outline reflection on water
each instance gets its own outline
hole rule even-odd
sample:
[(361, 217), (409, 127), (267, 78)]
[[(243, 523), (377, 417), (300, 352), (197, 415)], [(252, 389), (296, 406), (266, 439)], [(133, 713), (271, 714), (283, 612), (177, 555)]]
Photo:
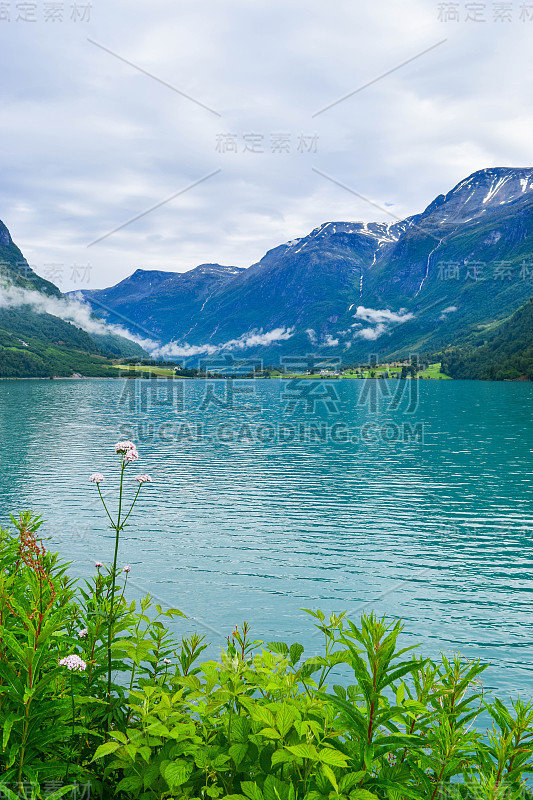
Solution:
[[(95, 560), (110, 561), (113, 540), (87, 476), (95, 470), (105, 473), (108, 492), (117, 473), (113, 442), (132, 433), (141, 452), (140, 471), (151, 473), (155, 483), (143, 489), (144, 501), (122, 539), (120, 560), (131, 565), (130, 586), (136, 595), (146, 591), (192, 616), (183, 629), (195, 627), (220, 643), (236, 622), (248, 619), (257, 638), (299, 640), (311, 649), (320, 645), (301, 608), (359, 612), (364, 607), (404, 619), (409, 640), (421, 640), (426, 653), (457, 650), (493, 662), (485, 682), (503, 693), (532, 691), (533, 635), (531, 534), (533, 529), (531, 478), (533, 384), (423, 381), (415, 414), (407, 414), (403, 403), (395, 410), (380, 397), (376, 407), (360, 404), (362, 381), (336, 381), (337, 407), (319, 403), (309, 415), (303, 402), (287, 415), (287, 385), (275, 380), (250, 383), (251, 393), (235, 394), (230, 403), (223, 382), (212, 385), (213, 401), (206, 403), (204, 381), (176, 382), (169, 397), (166, 389), (141, 395), (138, 382), (85, 380), (81, 381), (0, 381), (0, 493), (3, 523), (19, 508), (31, 508), (46, 517), (45, 531), (80, 576), (91, 571)], [(311, 423), (333, 425), (350, 435), (319, 441), (280, 432), (280, 425), (306, 426)], [(403, 425), (423, 425), (423, 442), (393, 433), (386, 442), (374, 435), (352, 442), (370, 422), (373, 430), (403, 431)]]

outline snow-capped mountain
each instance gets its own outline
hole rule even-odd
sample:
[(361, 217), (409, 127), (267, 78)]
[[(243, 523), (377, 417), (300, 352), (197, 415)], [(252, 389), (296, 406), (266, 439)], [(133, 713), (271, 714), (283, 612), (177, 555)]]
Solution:
[(524, 198), (529, 201), (533, 196), (533, 168), (518, 169), (500, 168), (489, 168), (477, 172), (462, 181), (447, 194), (438, 196), (421, 216), (420, 221), (438, 218), (439, 224), (457, 224), (477, 219), (498, 209), (502, 206)]
[(111, 289), (83, 293), (96, 310), (111, 317), (114, 312), (149, 331), (165, 345), (161, 354), (179, 358), (215, 348), (236, 349), (274, 361), (281, 355), (314, 351), (340, 354), (348, 361), (371, 353), (384, 354), (433, 349), (449, 342), (461, 332), (509, 315), (533, 294), (533, 169), (491, 168), (476, 172), (447, 193), (436, 198), (421, 214), (393, 223), (326, 222), (307, 235), (276, 247), (247, 270), (208, 264), (182, 274), (140, 270)]

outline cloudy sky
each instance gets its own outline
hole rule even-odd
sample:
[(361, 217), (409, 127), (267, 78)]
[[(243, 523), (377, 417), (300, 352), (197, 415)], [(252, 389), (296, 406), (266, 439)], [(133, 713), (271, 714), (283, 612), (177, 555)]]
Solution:
[(36, 271), (66, 289), (109, 286), (139, 268), (184, 271), (206, 261), (248, 267), (273, 246), (308, 233), (328, 220), (390, 220), (418, 212), (473, 171), (490, 166), (533, 166), (533, 0), (441, 3), (433, 0), (382, 0), (373, 4), (359, 0), (224, 0), (93, 0), (91, 9), (84, 3), (15, 0), (0, 3), (2, 89), (0, 216)]

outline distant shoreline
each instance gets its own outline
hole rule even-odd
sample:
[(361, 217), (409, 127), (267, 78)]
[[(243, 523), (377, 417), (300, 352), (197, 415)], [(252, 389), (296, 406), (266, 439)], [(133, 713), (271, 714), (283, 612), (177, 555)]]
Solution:
[[(153, 380), (167, 381), (172, 380), (191, 381), (204, 380), (227, 380), (229, 376), (216, 377), (166, 376), (155, 375), (151, 377), (138, 377), (129, 375), (127, 376), (83, 376), (79, 377), (63, 376), (53, 377), (0, 377), (0, 382), (5, 381), (95, 381), (140, 380), (144, 381)], [(234, 376), (237, 381), (255, 381), (308, 379), (317, 380), (352, 380), (356, 381), (373, 380), (413, 380), (411, 377), (401, 378), (362, 377), (346, 376), (314, 376), (306, 375), (286, 376), (279, 375), (269, 378), (260, 377), (256, 378)], [(492, 383), (532, 383), (526, 378), (522, 378), (500, 380), (490, 379), (456, 379), (448, 378), (448, 380), (456, 382), (469, 382)], [(423, 377), (416, 380), (435, 382), (442, 382), (442, 378)]]

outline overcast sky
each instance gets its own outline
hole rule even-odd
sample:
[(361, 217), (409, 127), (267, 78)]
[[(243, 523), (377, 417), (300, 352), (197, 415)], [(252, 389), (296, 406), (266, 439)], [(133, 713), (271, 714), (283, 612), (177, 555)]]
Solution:
[[(279, 243), (308, 234), (315, 226), (330, 220), (391, 220), (418, 212), (473, 171), (490, 166), (533, 166), (533, 0), (477, 3), (486, 21), (468, 20), (470, 0), (447, 4), (426, 0), (328, 0), (123, 0), (94, 0), (89, 11), (84, 2), (0, 2), (2, 89), (0, 216), (34, 268), (64, 289), (110, 286), (138, 268), (184, 271), (206, 261), (247, 267)], [(107, 237), (110, 232), (158, 204), (163, 204)], [(441, 21), (438, 17), (454, 12), (460, 21)], [(319, 114), (326, 107), (352, 92), (357, 92)]]

